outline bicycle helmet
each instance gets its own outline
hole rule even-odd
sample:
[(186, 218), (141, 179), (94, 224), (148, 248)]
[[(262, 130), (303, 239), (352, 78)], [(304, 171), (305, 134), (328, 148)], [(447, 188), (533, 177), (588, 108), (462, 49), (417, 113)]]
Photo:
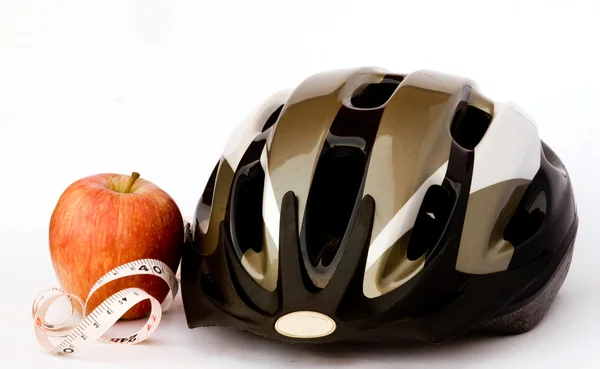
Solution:
[(293, 89), (279, 91), (264, 101), (232, 134), (198, 202), (193, 221), (189, 222), (181, 269), (182, 297), (188, 327), (226, 326), (280, 341), (319, 343), (353, 339), (397, 337), (440, 342), (467, 332), (485, 329), (510, 335), (525, 332), (537, 326), (548, 310), (568, 273), (578, 221), (570, 177), (560, 159), (540, 137), (533, 119), (515, 104), (495, 102), (480, 92), (474, 80), (429, 70), (396, 75), (378, 67), (326, 71), (310, 76)]

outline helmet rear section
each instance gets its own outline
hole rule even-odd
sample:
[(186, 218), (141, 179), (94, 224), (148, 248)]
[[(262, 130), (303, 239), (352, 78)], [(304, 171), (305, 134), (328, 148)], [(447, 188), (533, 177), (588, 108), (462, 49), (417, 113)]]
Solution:
[(233, 133), (202, 194), (184, 246), (182, 264), (182, 298), (189, 327), (226, 326), (289, 342), (328, 342), (359, 338), (403, 337), (438, 342), (474, 329), (491, 329), (498, 332), (519, 333), (533, 328), (544, 316), (567, 274), (577, 227), (576, 209), (568, 174), (561, 160), (539, 137), (534, 121), (515, 104), (498, 104), (480, 93), (472, 80), (431, 71), (394, 74), (376, 67), (318, 73), (308, 78), (293, 90), (281, 91), (268, 98)]

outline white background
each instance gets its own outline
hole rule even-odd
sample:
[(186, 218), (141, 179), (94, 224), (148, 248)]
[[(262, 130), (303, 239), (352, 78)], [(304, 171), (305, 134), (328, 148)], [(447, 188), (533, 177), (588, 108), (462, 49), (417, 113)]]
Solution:
[[(0, 8), (0, 243), (2, 263), (0, 317), (0, 367), (68, 368), (73, 367), (133, 368), (142, 367), (292, 367), (529, 368), (600, 368), (600, 294), (599, 207), (600, 131), (598, 113), (600, 94), (600, 8), (597, 1), (437, 1), (220, 1), (208, 2), (130, 1), (1, 1)], [(538, 123), (540, 135), (563, 159), (572, 177), (579, 208), (580, 226), (571, 272), (546, 319), (534, 331), (520, 336), (458, 341), (438, 347), (423, 345), (362, 347), (306, 348), (276, 344), (251, 336), (222, 329), (187, 329), (179, 302), (167, 316), (151, 340), (136, 346), (115, 346), (98, 343), (78, 357), (52, 357), (42, 352), (34, 338), (29, 308), (37, 291), (57, 284), (48, 257), (47, 232), (49, 218), (58, 197), (69, 184), (81, 177), (101, 172), (129, 173), (136, 170), (171, 194), (185, 215), (192, 215), (199, 196), (231, 130), (266, 96), (283, 87), (293, 86), (316, 71), (373, 64), (399, 73), (428, 68), (467, 76), (477, 80), (483, 93), (499, 101), (516, 100)]]

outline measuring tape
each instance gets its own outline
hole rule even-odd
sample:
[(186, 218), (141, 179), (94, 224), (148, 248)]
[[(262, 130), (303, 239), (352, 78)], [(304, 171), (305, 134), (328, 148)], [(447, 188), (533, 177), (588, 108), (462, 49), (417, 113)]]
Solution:
[[(109, 271), (96, 282), (91, 289), (84, 304), (79, 297), (57, 288), (46, 290), (39, 294), (33, 302), (32, 313), (36, 338), (43, 348), (51, 352), (62, 354), (72, 354), (97, 340), (115, 344), (135, 344), (144, 341), (155, 331), (159, 324), (162, 316), (162, 312), (168, 310), (178, 291), (179, 285), (174, 273), (166, 264), (161, 261), (153, 259), (140, 259), (117, 267)], [(95, 308), (89, 315), (85, 315), (87, 303), (92, 295), (103, 285), (120, 278), (145, 274), (157, 276), (167, 283), (170, 289), (162, 304), (155, 298), (140, 288), (130, 288), (124, 289), (114, 294)], [(143, 300), (151, 300), (151, 312), (147, 321), (142, 328), (132, 335), (124, 337), (106, 337), (105, 333), (132, 307)], [(45, 321), (46, 314), (51, 305), (61, 298), (67, 297), (70, 304), (71, 314), (68, 319), (58, 324), (51, 324)], [(75, 317), (74, 301), (82, 306), (82, 316), (80, 321), (74, 328), (70, 329), (66, 326), (69, 320)], [(52, 344), (51, 337), (59, 341)]]

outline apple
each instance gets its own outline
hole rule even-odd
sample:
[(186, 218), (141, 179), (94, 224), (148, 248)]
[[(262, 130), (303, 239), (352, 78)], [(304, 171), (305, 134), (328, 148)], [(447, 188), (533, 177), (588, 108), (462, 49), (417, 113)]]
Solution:
[[(60, 196), (51, 216), (49, 228), (49, 242), (50, 254), (54, 270), (62, 289), (79, 297), (84, 301), (95, 282), (108, 271), (125, 263), (145, 258), (157, 259), (168, 265), (175, 274), (179, 265), (180, 249), (184, 236), (184, 226), (182, 214), (172, 197), (153, 183), (140, 177), (135, 171), (131, 176), (111, 173), (102, 173), (82, 178), (69, 185)], [(141, 288), (160, 301), (164, 299), (169, 291), (167, 284), (158, 277), (150, 275), (138, 275), (125, 277), (108, 283), (100, 288), (92, 297), (86, 307), (86, 315), (113, 294), (124, 288), (135, 287)], [(150, 313), (150, 302), (146, 300), (132, 307), (122, 318), (128, 320), (140, 318)]]

